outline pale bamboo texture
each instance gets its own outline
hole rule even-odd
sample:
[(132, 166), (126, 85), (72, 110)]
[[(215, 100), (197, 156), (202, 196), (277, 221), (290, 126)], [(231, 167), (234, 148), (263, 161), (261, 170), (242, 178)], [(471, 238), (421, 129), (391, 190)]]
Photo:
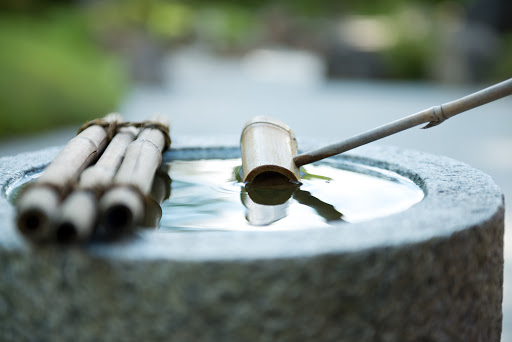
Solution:
[[(102, 153), (108, 142), (107, 129), (99, 125), (92, 125), (70, 140), (63, 149), (47, 167), (33, 186), (23, 193), (17, 204), (18, 213), (17, 222), (19, 231), (27, 237), (36, 240), (47, 239), (53, 232), (58, 211), (58, 206), (62, 198), (77, 179), (80, 173)], [(108, 122), (116, 121), (120, 118), (116, 115), (110, 115), (104, 118)]]
[[(113, 188), (106, 193), (100, 201), (101, 223), (103, 227), (113, 235), (119, 235), (126, 231), (130, 231), (134, 229), (136, 225), (141, 223), (144, 217), (145, 203), (145, 198), (150, 192), (154, 176), (156, 171), (161, 164), (163, 151), (166, 146), (166, 138), (162, 130), (155, 128), (145, 128), (139, 134), (136, 140), (131, 143), (127, 148), (125, 157), (113, 181)], [(159, 122), (168, 128), (168, 121), (164, 118), (160, 117), (152, 121)]]
[(422, 124), (429, 123), (425, 128), (429, 128), (437, 125), (449, 118), (466, 111), (499, 99), (512, 94), (512, 78), (464, 97), (447, 103), (424, 110), (406, 117), (357, 135), (345, 140), (314, 150), (299, 155), (294, 158), (295, 164), (299, 167), (338, 154), (402, 131)]
[(246, 123), (241, 135), (242, 170), (244, 182), (252, 183), (259, 174), (271, 172), (280, 174), (295, 182), (299, 182), (300, 176), (300, 171), (293, 161), (293, 158), (298, 154), (297, 142), (293, 133), (287, 125), (275, 119), (263, 116), (258, 116)]
[(80, 176), (77, 190), (70, 194), (62, 204), (58, 221), (56, 237), (59, 242), (71, 242), (84, 240), (90, 237), (97, 222), (98, 210), (98, 197), (111, 183), (125, 155), (128, 145), (133, 142), (139, 131), (133, 127), (126, 127), (120, 129), (113, 138), (96, 164), (84, 170)]

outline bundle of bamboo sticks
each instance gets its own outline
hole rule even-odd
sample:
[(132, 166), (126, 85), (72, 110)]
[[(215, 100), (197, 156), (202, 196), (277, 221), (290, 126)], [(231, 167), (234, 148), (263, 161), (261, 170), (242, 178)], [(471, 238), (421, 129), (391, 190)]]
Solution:
[(169, 191), (156, 190), (156, 199), (149, 200), (156, 173), (162, 162), (162, 154), (170, 145), (168, 120), (160, 116), (144, 122), (124, 122), (119, 114), (110, 114), (103, 118), (87, 122), (45, 169), (40, 177), (23, 191), (17, 202), (17, 226), (23, 236), (33, 242), (54, 241), (66, 243), (84, 241), (94, 236), (117, 237), (130, 232), (148, 220), (145, 216), (147, 204), (161, 203)]

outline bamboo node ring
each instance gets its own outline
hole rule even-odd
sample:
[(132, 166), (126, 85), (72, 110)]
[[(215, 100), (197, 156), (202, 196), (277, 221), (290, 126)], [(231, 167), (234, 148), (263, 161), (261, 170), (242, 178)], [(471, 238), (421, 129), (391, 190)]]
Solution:
[(434, 117), (434, 120), (430, 121), (427, 125), (423, 127), (423, 129), (427, 129), (438, 125), (445, 121), (445, 120), (449, 118), (444, 114), (443, 107), (442, 105), (438, 105), (431, 108), (431, 112), (433, 117)]

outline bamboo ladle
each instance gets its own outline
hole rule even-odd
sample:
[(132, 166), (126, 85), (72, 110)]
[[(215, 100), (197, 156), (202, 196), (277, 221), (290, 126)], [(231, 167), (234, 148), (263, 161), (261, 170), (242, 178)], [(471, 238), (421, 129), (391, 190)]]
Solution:
[(297, 143), (294, 134), (287, 125), (277, 120), (263, 116), (254, 118), (247, 122), (243, 129), (241, 136), (242, 166), (242, 176), (244, 183), (263, 182), (278, 183), (283, 180), (295, 182), (300, 182), (300, 167), (349, 150), (385, 137), (422, 124), (428, 123), (424, 128), (430, 128), (439, 124), (453, 116), (512, 94), (512, 78), (461, 98), (441, 105), (432, 107), (336, 143), (298, 155)]

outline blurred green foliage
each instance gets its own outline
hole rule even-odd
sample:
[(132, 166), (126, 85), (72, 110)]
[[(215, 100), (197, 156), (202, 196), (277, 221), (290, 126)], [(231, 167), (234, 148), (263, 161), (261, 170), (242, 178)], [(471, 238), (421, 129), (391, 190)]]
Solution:
[[(169, 46), (181, 41), (190, 42), (198, 39), (203, 43), (207, 43), (214, 51), (224, 53), (239, 53), (264, 44), (272, 30), (268, 22), (282, 20), (283, 27), (287, 25), (293, 26), (286, 37), (296, 43), (296, 48), (316, 48), (322, 53), (333, 46), (326, 46), (325, 41), (334, 37), (332, 30), (336, 24), (352, 16), (358, 16), (368, 21), (378, 21), (385, 30), (392, 42), (378, 51), (372, 51), (382, 63), (384, 70), (379, 77), (398, 79), (427, 79), (432, 76), (432, 62), (436, 57), (436, 50), (442, 48), (439, 37), (444, 33), (437, 28), (443, 24), (438, 12), (454, 9), (458, 15), (464, 16), (464, 12), (476, 0), (369, 0), (353, 1), (273, 0), (181, 0), (112, 0), (96, 2), (91, 8), (90, 14), (97, 19), (98, 35), (102, 36), (128, 28), (143, 29), (163, 44)], [(507, 56), (496, 62), (503, 69), (507, 68)], [(331, 26), (331, 31), (325, 28), (328, 21)], [(315, 37), (317, 42), (305, 41)], [(490, 71), (487, 78), (493, 78)], [(271, 17), (277, 13), (277, 17)]]
[(510, 76), (512, 72), (512, 32), (505, 34), (502, 38), (503, 43), (501, 45), (502, 47), (500, 53), (500, 57), (494, 65), (491, 76), (494, 80), (499, 81), (503, 80), (503, 77)]
[(68, 9), (54, 9), (35, 16), (13, 13), (0, 16), (0, 104), (0, 136), (31, 132), (83, 121), (104, 115), (109, 112), (115, 110), (126, 86), (124, 72), (118, 60), (108, 55), (98, 47), (91, 38), (87, 25), (81, 13)]
[(120, 0), (113, 0), (96, 3), (87, 9), (89, 21), (94, 23), (93, 28), (98, 36), (107, 37), (115, 33), (143, 30), (163, 45), (167, 46), (184, 41), (189, 41), (199, 36), (214, 49), (220, 50), (233, 48), (237, 49), (249, 43), (247, 38), (256, 32), (261, 19), (251, 8), (249, 4), (222, 2), (213, 1), (209, 2), (193, 1), (139, 0), (124, 1)]
[[(155, 51), (164, 53), (178, 44), (199, 41), (206, 44), (215, 51), (225, 53), (240, 53), (265, 44), (290, 43), (299, 48), (310, 48), (323, 55), (352, 34), (340, 32), (339, 26), (351, 20), (369, 24), (373, 29), (367, 32), (357, 32), (355, 40), (362, 38), (381, 39), (380, 43), (364, 51), (376, 55), (384, 70), (379, 77), (402, 79), (428, 79), (436, 49), (440, 48), (442, 20), (435, 16), (450, 7), (463, 19), (463, 11), (477, 0), (370, 0), (350, 1), (328, 0), (323, 1), (303, 0), (93, 0), (86, 1), (66, 0), (2, 0), (0, 4), (0, 126), (0, 136), (34, 131), (59, 125), (79, 123), (115, 110), (128, 84), (129, 72), (123, 63)], [(512, 33), (499, 36), (501, 51), (487, 77), (498, 80), (512, 71)], [(140, 43), (143, 39), (149, 40), (149, 46)], [(158, 64), (156, 59), (145, 64)]]

